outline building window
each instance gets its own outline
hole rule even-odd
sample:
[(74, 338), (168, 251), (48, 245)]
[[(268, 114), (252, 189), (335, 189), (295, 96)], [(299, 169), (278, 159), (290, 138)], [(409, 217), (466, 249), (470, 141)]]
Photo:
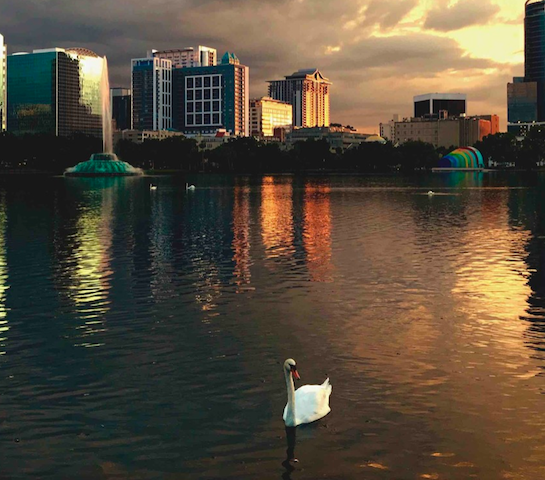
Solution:
[(187, 125), (194, 125), (194, 115), (187, 115)]
[(202, 100), (202, 90), (196, 90), (195, 93), (195, 99), (198, 100)]
[(202, 88), (202, 77), (196, 77), (195, 80), (195, 87), (198, 88)]
[(214, 89), (213, 90), (213, 99), (219, 99), (220, 97), (220, 89), (216, 88)]
[(204, 77), (204, 86), (205, 88), (209, 88), (211, 83), (211, 79), (208, 75), (207, 77)]
[(215, 87), (219, 87), (220, 85), (220, 77), (218, 76), (214, 76), (212, 80), (213, 80), (213, 86)]
[(202, 123), (203, 118), (202, 114), (198, 114), (194, 117), (196, 118), (196, 122), (194, 122), (198, 125), (202, 125), (203, 121)]
[(211, 110), (211, 103), (210, 101), (206, 101), (205, 103), (204, 101), (204, 111), (206, 112), (210, 112)]
[(188, 91), (187, 92), (187, 100), (193, 100), (194, 98), (194, 92), (190, 90)]
[(204, 117), (204, 123), (208, 125), (211, 123), (211, 115), (209, 114), (205, 114)]

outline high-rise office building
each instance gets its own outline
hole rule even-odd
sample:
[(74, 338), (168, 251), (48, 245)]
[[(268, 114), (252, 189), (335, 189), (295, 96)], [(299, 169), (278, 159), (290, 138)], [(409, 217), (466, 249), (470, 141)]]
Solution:
[(211, 133), (224, 128), (234, 136), (249, 136), (249, 68), (241, 64), (236, 55), (227, 52), (222, 58), (220, 65), (180, 68), (173, 69), (173, 120), (174, 128), (185, 133)]
[(299, 127), (330, 126), (330, 92), (331, 82), (321, 74), (320, 70), (314, 69), (307, 69), (296, 72), (290, 76), (286, 76), (284, 80), (275, 80), (269, 81), (269, 96), (274, 99), (286, 102), (292, 104), (293, 114), (293, 125)]
[(172, 128), (172, 60), (156, 57), (132, 59), (132, 129), (139, 130), (167, 130)]
[(131, 90), (127, 88), (111, 88), (110, 92), (112, 119), (114, 122), (114, 128), (117, 130), (126, 130), (131, 128), (131, 120), (132, 116), (131, 107)]
[(422, 95), (415, 96), (413, 100), (414, 104), (414, 117), (419, 118), (428, 116), (457, 117), (467, 113), (467, 95), (458, 93), (431, 93)]
[(217, 50), (209, 47), (199, 45), (196, 47), (189, 47), (182, 49), (165, 50), (161, 51), (154, 50), (153, 49), (150, 56), (172, 60), (172, 68), (181, 68), (200, 67), (213, 66), (217, 65)]
[(292, 105), (288, 103), (273, 99), (269, 97), (262, 97), (262, 98), (250, 100), (250, 132), (252, 136), (266, 137), (270, 137), (274, 136), (274, 129), (280, 127), (292, 127)]
[(507, 87), (508, 107), (508, 131), (517, 134), (523, 134), (534, 125), (545, 123), (545, 0), (527, 0), (525, 4), (525, 18), (524, 22), (525, 34), (525, 77), (514, 77), (513, 83), (508, 83)]
[(104, 106), (103, 92), (104, 76), (108, 75), (107, 64), (104, 58), (89, 50), (81, 48), (54, 48), (42, 50), (35, 50), (31, 53), (17, 53), (7, 57), (7, 130), (16, 134), (33, 133), (44, 133), (65, 136), (75, 133), (82, 133), (102, 137), (102, 125)]
[(6, 130), (7, 126), (7, 114), (6, 110), (7, 98), (7, 86), (6, 84), (7, 80), (6, 76), (7, 70), (7, 49), (4, 43), (4, 38), (0, 33), (0, 131)]

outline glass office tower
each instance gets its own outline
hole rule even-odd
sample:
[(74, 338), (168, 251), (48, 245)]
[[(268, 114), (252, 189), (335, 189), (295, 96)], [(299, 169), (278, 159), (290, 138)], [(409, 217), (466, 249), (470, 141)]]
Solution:
[(527, 0), (525, 8), (525, 81), (529, 82), (536, 81), (545, 81), (545, 0), (533, 1)]
[(102, 89), (102, 76), (108, 74), (105, 60), (89, 50), (80, 48), (67, 49), (56, 48), (44, 50), (35, 50), (31, 53), (25, 53), (10, 55), (7, 60), (8, 73), (7, 78), (7, 126), (9, 131), (16, 134), (33, 134), (40, 133), (64, 136), (79, 133), (102, 137), (103, 94)]
[(7, 58), (6, 51), (6, 46), (4, 43), (4, 38), (0, 33), (0, 131), (6, 130), (7, 121), (6, 116), (6, 104), (7, 100), (6, 81)]
[(538, 121), (545, 121), (545, 0), (535, 1), (528, 0), (525, 5), (525, 82), (537, 82), (537, 111)]
[(527, 0), (525, 4), (525, 17), (524, 21), (525, 37), (525, 77), (514, 77), (512, 84), (508, 83), (508, 131), (518, 135), (524, 135), (531, 128), (537, 124), (543, 124), (545, 120), (545, 0)]

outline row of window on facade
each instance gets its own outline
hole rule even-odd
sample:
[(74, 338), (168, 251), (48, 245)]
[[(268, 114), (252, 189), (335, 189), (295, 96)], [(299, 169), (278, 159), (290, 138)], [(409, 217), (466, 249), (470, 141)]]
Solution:
[(197, 115), (189, 114), (186, 117), (186, 125), (189, 126), (216, 125), (222, 125), (221, 118), (221, 113), (215, 113), (213, 114), (195, 114)]
[(187, 113), (217, 112), (221, 112), (221, 103), (218, 99), (214, 101), (203, 101), (205, 102), (199, 101), (195, 102), (191, 101), (186, 103)]
[(215, 87), (221, 87), (221, 75), (212, 75), (208, 76), (186, 77), (186, 89), (208, 88), (212, 86)]
[(221, 98), (221, 88), (213, 88), (212, 89), (198, 90), (186, 90), (186, 100), (190, 101), (195, 100), (201, 100), (203, 99), (208, 100), (212, 99), (216, 100)]

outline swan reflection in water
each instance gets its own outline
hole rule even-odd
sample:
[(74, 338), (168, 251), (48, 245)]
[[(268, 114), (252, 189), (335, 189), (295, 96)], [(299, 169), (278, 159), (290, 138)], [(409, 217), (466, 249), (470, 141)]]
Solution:
[(286, 452), (287, 456), (282, 464), (286, 471), (282, 475), (282, 480), (291, 480), (291, 473), (296, 469), (292, 464), (299, 462), (295, 457), (296, 435), (296, 427), (285, 427), (286, 433), (287, 444), (287, 448)]

